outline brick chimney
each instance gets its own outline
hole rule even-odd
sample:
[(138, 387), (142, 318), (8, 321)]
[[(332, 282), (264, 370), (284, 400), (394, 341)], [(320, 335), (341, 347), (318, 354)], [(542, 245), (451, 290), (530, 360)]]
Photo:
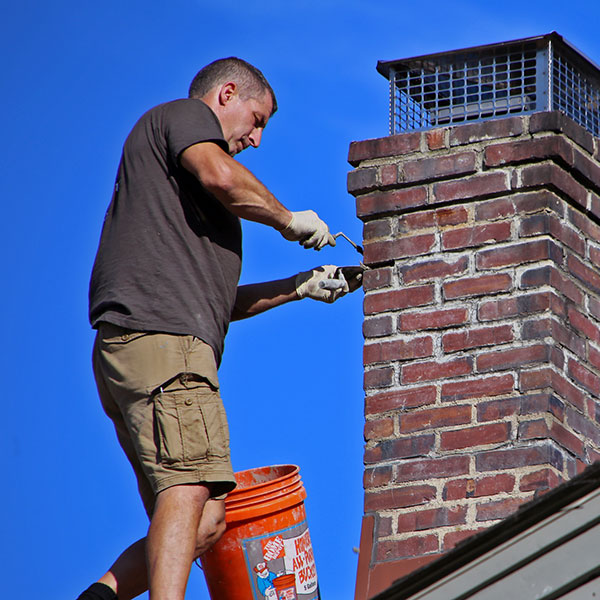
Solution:
[(351, 143), (348, 189), (356, 198), (357, 214), (364, 223), (365, 264), (370, 267), (364, 277), (365, 499), (355, 600), (366, 600), (390, 585), (396, 579), (439, 556), (465, 538), (511, 514), (522, 503), (568, 479), (600, 456), (600, 141), (562, 112), (548, 111), (469, 124), (453, 125)]

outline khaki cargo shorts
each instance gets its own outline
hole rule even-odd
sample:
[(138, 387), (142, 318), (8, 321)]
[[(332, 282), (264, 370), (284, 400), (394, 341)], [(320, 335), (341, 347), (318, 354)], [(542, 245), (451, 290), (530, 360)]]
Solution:
[(191, 336), (131, 331), (109, 323), (100, 323), (93, 350), (94, 374), (104, 411), (113, 421), (119, 442), (135, 471), (140, 494), (148, 515), (152, 514), (156, 494), (169, 487), (180, 484), (204, 484), (210, 487), (212, 498), (220, 498), (235, 487), (235, 479), (230, 460), (228, 427), (224, 407), (218, 392), (217, 370), (212, 348), (198, 338)]

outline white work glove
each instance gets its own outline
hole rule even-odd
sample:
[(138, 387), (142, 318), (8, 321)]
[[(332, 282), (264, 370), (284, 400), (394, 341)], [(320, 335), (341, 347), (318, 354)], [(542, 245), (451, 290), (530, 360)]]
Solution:
[(348, 267), (351, 279), (350, 283), (345, 278), (341, 268), (333, 265), (326, 265), (312, 269), (310, 271), (299, 273), (296, 277), (295, 283), (297, 293), (300, 298), (308, 297), (316, 300), (328, 303), (332, 303), (343, 295), (360, 287), (362, 279), (362, 271), (360, 267)]
[(312, 248), (319, 250), (328, 244), (334, 247), (336, 244), (335, 238), (330, 234), (327, 224), (319, 218), (315, 211), (310, 210), (304, 211), (292, 212), (292, 218), (290, 222), (281, 232), (282, 236), (289, 241), (297, 241), (306, 248)]

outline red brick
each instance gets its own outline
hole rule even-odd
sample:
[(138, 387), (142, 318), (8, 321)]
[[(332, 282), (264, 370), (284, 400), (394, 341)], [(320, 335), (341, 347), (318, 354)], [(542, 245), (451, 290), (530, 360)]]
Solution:
[(576, 148), (574, 148), (573, 159), (574, 159), (572, 165), (574, 171), (578, 171), (587, 181), (591, 183), (591, 187), (597, 187), (600, 182), (600, 168), (598, 165), (597, 161), (592, 160), (585, 154), (581, 152)]
[(582, 238), (580, 232), (577, 231), (563, 224), (556, 218), (551, 218), (549, 221), (549, 228), (550, 232), (556, 239), (560, 240), (563, 244), (579, 254), (583, 256), (585, 252), (585, 242)]
[(395, 328), (394, 319), (389, 315), (384, 315), (384, 316), (367, 319), (363, 322), (363, 334), (366, 339), (388, 336), (395, 332)]
[(575, 455), (580, 458), (584, 457), (584, 442), (563, 426), (555, 421), (553, 421), (550, 430), (550, 432), (552, 439)]
[(432, 234), (425, 234), (397, 239), (373, 242), (367, 241), (364, 246), (364, 260), (366, 264), (379, 263), (397, 259), (426, 254), (430, 252), (435, 243), (435, 236)]
[(364, 429), (364, 437), (366, 441), (373, 440), (378, 440), (392, 436), (394, 433), (394, 420), (391, 418), (386, 418), (382, 419), (378, 419), (366, 421)]
[(541, 214), (537, 213), (523, 218), (522, 219), (519, 226), (519, 237), (522, 238), (536, 236), (549, 233), (550, 225), (550, 215), (543, 213)]
[(429, 280), (437, 278), (442, 278), (463, 273), (468, 269), (468, 257), (463, 257), (453, 262), (449, 262), (442, 260), (436, 260), (402, 267), (400, 271), (405, 283), (412, 283), (416, 281)]
[(418, 556), (438, 551), (438, 539), (436, 535), (426, 535), (424, 536), (416, 536), (402, 540), (384, 540), (377, 543), (375, 551), (375, 559), (378, 561), (386, 561), (406, 557), (412, 558)]
[(381, 158), (389, 156), (396, 156), (418, 151), (420, 147), (421, 136), (419, 132), (404, 134), (353, 142), (350, 145), (348, 161), (352, 166), (356, 166), (362, 161), (377, 158)]
[(510, 197), (516, 209), (516, 214), (526, 214), (542, 210), (549, 209), (560, 216), (564, 216), (564, 204), (563, 200), (549, 190), (528, 191), (523, 193), (512, 194)]
[(394, 369), (391, 367), (384, 367), (367, 370), (364, 374), (364, 389), (376, 389), (390, 387), (394, 382)]
[(541, 362), (547, 362), (549, 358), (549, 349), (547, 345), (541, 344), (505, 350), (497, 350), (492, 352), (480, 354), (476, 359), (477, 371), (484, 372), (502, 370), (524, 366), (530, 364)]
[(366, 240), (371, 240), (390, 237), (392, 233), (392, 224), (390, 219), (379, 219), (365, 223), (363, 229), (363, 238)]
[(563, 469), (563, 453), (546, 443), (540, 445), (517, 448), (512, 448), (480, 452), (476, 457), (476, 467), (479, 472), (502, 470), (542, 464), (547, 464), (553, 466), (559, 470)]
[(590, 262), (594, 265), (596, 265), (600, 264), (600, 250), (594, 247), (590, 246), (589, 251), (589, 258)]
[(495, 475), (478, 478), (477, 480), (467, 479), (454, 480), (447, 483), (444, 489), (443, 499), (448, 501), (476, 497), (492, 496), (501, 493), (513, 492), (515, 482), (515, 478), (512, 474), (500, 473)]
[(563, 133), (585, 149), (591, 154), (594, 150), (594, 137), (582, 127), (574, 122), (574, 121), (559, 110), (535, 113), (531, 115), (529, 123), (529, 129), (530, 133), (553, 131), (557, 133)]
[(450, 130), (450, 140), (451, 146), (461, 145), (480, 141), (500, 138), (517, 136), (523, 134), (523, 123), (520, 117), (507, 117), (507, 118), (488, 121), (480, 123), (467, 124), (453, 127)]
[(493, 501), (477, 505), (476, 518), (477, 521), (486, 521), (506, 518), (515, 512), (527, 499), (519, 498), (508, 498), (500, 500)]
[(419, 363), (404, 365), (401, 370), (401, 382), (404, 384), (422, 381), (430, 381), (464, 375), (472, 373), (472, 359), (468, 358), (455, 359), (455, 360), (440, 362), (439, 361)]
[(524, 289), (546, 285), (550, 283), (553, 268), (547, 265), (542, 267), (537, 266), (534, 268), (526, 270), (521, 273), (521, 283), (520, 287)]
[(398, 182), (398, 164), (386, 164), (379, 167), (379, 179), (383, 188), (388, 187), (395, 186)]
[(542, 439), (546, 439), (550, 437), (549, 430), (546, 421), (543, 419), (537, 419), (533, 420), (520, 422), (517, 436), (519, 440)]
[(484, 530), (486, 528), (478, 528), (476, 529), (463, 529), (459, 531), (453, 531), (448, 533), (444, 535), (443, 540), (443, 544), (442, 548), (445, 552), (453, 548), (458, 544), (468, 538)]
[(463, 278), (456, 281), (446, 283), (442, 286), (445, 299), (453, 299), (465, 297), (482, 295), (507, 291), (512, 288), (512, 279), (510, 275), (505, 273), (500, 274), (482, 275), (477, 277)]
[(600, 351), (595, 348), (591, 345), (589, 345), (588, 356), (589, 366), (593, 367), (597, 370), (600, 370)]
[(392, 529), (393, 521), (392, 517), (386, 517), (379, 515), (376, 520), (375, 531), (375, 538), (378, 540), (382, 538), (392, 536)]
[(392, 282), (393, 272), (392, 267), (380, 267), (366, 270), (363, 275), (363, 287), (366, 292), (372, 290), (390, 286)]
[(349, 172), (347, 178), (347, 184), (348, 192), (355, 195), (358, 193), (375, 189), (378, 185), (377, 176), (377, 168), (372, 167), (368, 168), (362, 168)]
[(380, 510), (403, 508), (424, 504), (430, 501), (436, 497), (436, 487), (429, 485), (415, 485), (388, 489), (375, 492), (369, 492), (365, 494), (365, 512)]
[(533, 415), (537, 413), (548, 413), (554, 416), (560, 421), (564, 421), (564, 406), (563, 402), (552, 394), (546, 393), (536, 393), (532, 394), (524, 394), (520, 396), (520, 403), (519, 414), (525, 416)]
[(472, 495), (476, 497), (492, 496), (501, 493), (513, 492), (515, 482), (515, 478), (512, 474), (502, 473), (477, 479), (475, 483), (475, 489)]
[(494, 167), (525, 162), (533, 162), (553, 158), (561, 159), (571, 165), (573, 161), (573, 153), (572, 148), (564, 138), (557, 136), (548, 136), (545, 137), (492, 145), (490, 145), (485, 149), (484, 156), (484, 163), (486, 167)]
[(513, 297), (481, 302), (478, 311), (478, 318), (483, 321), (503, 319), (508, 317), (521, 316), (542, 312), (548, 309), (550, 305), (550, 292), (540, 292)]
[(440, 450), (453, 450), (483, 445), (508, 441), (510, 438), (510, 423), (494, 423), (496, 424), (483, 425), (475, 427), (465, 428), (459, 430), (442, 432), (440, 437), (441, 441), (440, 446)]
[(465, 308), (458, 308), (454, 309), (445, 309), (426, 312), (420, 311), (412, 313), (404, 313), (399, 316), (399, 331), (410, 331), (434, 329), (442, 329), (466, 323), (468, 319), (468, 310)]
[(366, 468), (363, 477), (363, 486), (365, 490), (368, 490), (390, 484), (392, 478), (393, 470), (391, 466), (378, 466), (373, 468)]
[(505, 174), (500, 172), (495, 172), (466, 178), (456, 181), (451, 181), (434, 184), (434, 195), (437, 202), (446, 202), (479, 197), (484, 197), (499, 193), (505, 192), (510, 190), (510, 185)]
[(576, 209), (570, 208), (567, 212), (568, 219), (575, 227), (579, 229), (590, 238), (596, 240), (600, 239), (600, 226), (590, 219), (587, 215)]
[(445, 155), (441, 155), (425, 158), (421, 158), (403, 164), (401, 168), (402, 173), (401, 178), (405, 183), (413, 183), (438, 179), (451, 176), (454, 177), (470, 174), (476, 172), (476, 153), (471, 151), (455, 154)]
[(542, 318), (538, 317), (530, 320), (522, 321), (521, 336), (522, 340), (533, 340), (546, 338), (552, 336), (553, 326), (552, 318), (546, 317)]
[(442, 496), (444, 501), (449, 501), (461, 499), (464, 499), (472, 495), (473, 491), (475, 488), (475, 483), (473, 479), (458, 479), (449, 481), (445, 484)]
[(364, 348), (364, 364), (369, 365), (384, 362), (407, 360), (432, 356), (433, 352), (433, 342), (431, 337), (427, 336), (404, 341), (405, 340), (396, 340), (388, 342), (380, 342), (366, 345)]
[(453, 406), (430, 408), (403, 414), (399, 416), (400, 432), (404, 433), (409, 432), (426, 429), (435, 429), (448, 426), (469, 423), (471, 420), (472, 407), (469, 405), (462, 406)]
[(576, 361), (570, 359), (568, 362), (568, 370), (569, 376), (573, 379), (586, 390), (596, 396), (600, 396), (600, 378), (594, 374), (588, 369)]
[(442, 344), (444, 352), (449, 353), (462, 350), (506, 343), (512, 341), (514, 337), (511, 325), (503, 325), (501, 326), (484, 328), (480, 329), (472, 329), (465, 331), (446, 333), (442, 338)]
[(399, 233), (411, 232), (424, 229), (440, 228), (453, 225), (457, 225), (468, 221), (469, 215), (467, 209), (463, 206), (452, 206), (440, 208), (433, 210), (425, 210), (413, 213), (402, 215), (398, 218), (398, 229)]
[(445, 140), (445, 134), (448, 129), (435, 129), (426, 132), (426, 137), (428, 148), (431, 150), (437, 150), (446, 147)]
[(478, 379), (447, 383), (442, 386), (441, 395), (442, 401), (453, 401), (472, 398), (484, 398), (512, 393), (514, 389), (514, 379), (512, 374), (505, 374), (505, 375), (486, 377)]
[(462, 506), (453, 508), (447, 507), (421, 510), (403, 514), (398, 517), (398, 532), (404, 532), (419, 531), (441, 527), (454, 526), (464, 524), (466, 520), (467, 506)]
[(567, 423), (579, 436), (587, 444), (593, 444), (600, 448), (600, 428), (597, 417), (598, 406), (593, 400), (589, 399), (589, 414), (586, 416), (580, 412), (570, 407), (567, 407)]
[(578, 305), (583, 305), (583, 294), (577, 285), (568, 279), (554, 267), (550, 267), (550, 283), (556, 290), (564, 295)]
[(552, 335), (556, 343), (560, 344), (570, 350), (584, 360), (586, 357), (586, 342), (570, 329), (567, 329), (563, 323), (553, 320), (552, 321)]
[(358, 218), (366, 218), (375, 215), (387, 213), (393, 213), (404, 209), (422, 206), (427, 203), (427, 189), (424, 187), (412, 187), (398, 190), (382, 191), (378, 191), (365, 195), (359, 196), (356, 201), (356, 210)]
[(520, 491), (526, 492), (551, 489), (562, 483), (562, 479), (553, 470), (545, 468), (525, 475), (521, 478), (519, 487)]
[(589, 300), (589, 310), (591, 314), (594, 317), (598, 320), (600, 320), (600, 300), (590, 297)]
[(426, 305), (432, 303), (434, 299), (434, 285), (424, 285), (422, 286), (408, 287), (398, 290), (373, 294), (368, 294), (365, 296), (364, 309), (366, 315), (370, 315), (387, 311)]
[(525, 371), (521, 371), (519, 375), (519, 389), (523, 391), (527, 391), (535, 389), (540, 389), (552, 386), (552, 375), (553, 371), (548, 367)]
[(383, 413), (389, 411), (400, 411), (421, 406), (435, 403), (437, 391), (435, 386), (426, 386), (418, 388), (397, 390), (381, 393), (367, 397), (365, 403), (365, 410), (367, 415)]
[(526, 166), (521, 169), (521, 187), (526, 188), (542, 186), (559, 191), (568, 196), (574, 201), (584, 207), (587, 205), (587, 191), (585, 187), (580, 184), (566, 171), (557, 165), (549, 163)]
[(488, 221), (498, 219), (503, 219), (514, 215), (517, 213), (512, 195), (511, 197), (488, 200), (477, 205), (475, 211), (475, 221)]
[(434, 449), (435, 438), (434, 434), (426, 434), (396, 439), (384, 440), (378, 443), (375, 447), (369, 448), (365, 451), (365, 463), (369, 464), (376, 463), (386, 460), (395, 460), (425, 456)]
[(450, 230), (442, 234), (442, 247), (447, 250), (480, 246), (488, 243), (505, 241), (511, 239), (511, 226), (510, 222), (498, 222), (495, 223)]
[(587, 394), (584, 393), (560, 374), (553, 370), (552, 375), (552, 385), (553, 391), (561, 397), (569, 402), (580, 410), (584, 411), (587, 398)]
[(518, 413), (520, 404), (518, 399), (514, 398), (507, 399), (497, 400), (477, 404), (477, 415), (478, 421), (483, 422), (496, 420), (511, 416)]
[(593, 270), (573, 255), (569, 255), (568, 260), (568, 268), (569, 272), (582, 282), (587, 287), (597, 294), (600, 293), (600, 274), (597, 270)]
[(588, 460), (590, 464), (595, 462), (600, 461), (600, 451), (596, 450), (592, 448), (588, 448)]
[(397, 480), (404, 482), (408, 481), (427, 480), (438, 478), (443, 478), (468, 474), (469, 468), (470, 456), (458, 456), (436, 458), (416, 459), (400, 463), (397, 468)]
[(552, 259), (559, 262), (561, 250), (552, 242), (548, 240), (536, 240), (534, 241), (526, 242), (492, 249), (479, 251), (476, 256), (476, 264), (479, 269), (488, 269), (507, 266), (518, 265), (530, 262), (535, 262), (548, 259)]

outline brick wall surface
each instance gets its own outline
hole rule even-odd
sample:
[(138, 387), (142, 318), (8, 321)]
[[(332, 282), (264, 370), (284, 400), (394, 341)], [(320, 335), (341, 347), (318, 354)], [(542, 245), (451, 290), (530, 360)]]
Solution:
[(369, 598), (406, 572), (441, 554), (468, 536), (511, 514), (521, 503), (567, 479), (600, 457), (600, 142), (558, 111), (356, 142), (350, 146), (348, 186), (364, 225), (365, 264), (371, 268), (364, 276), (365, 496), (365, 512), (356, 599)]

